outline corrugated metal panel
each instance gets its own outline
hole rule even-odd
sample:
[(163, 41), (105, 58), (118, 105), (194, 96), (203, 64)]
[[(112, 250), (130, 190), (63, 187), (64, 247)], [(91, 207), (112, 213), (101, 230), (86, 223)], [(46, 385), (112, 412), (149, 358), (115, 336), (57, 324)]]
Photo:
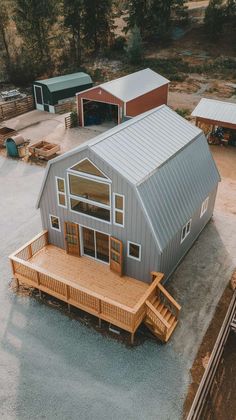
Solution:
[(92, 81), (91, 77), (87, 74), (82, 72), (77, 72), (79, 73), (75, 73), (67, 75), (60, 76), (48, 79), (35, 81), (37, 82), (34, 83), (39, 83), (47, 86), (50, 91), (51, 92), (55, 92), (57, 91), (75, 87), (85, 85), (91, 84), (93, 82)]
[(161, 165), (184, 147), (203, 131), (201, 130), (184, 119), (165, 105), (142, 114), (119, 125), (89, 141), (66, 153), (50, 161), (49, 161), (37, 204), (38, 207), (46, 181), (49, 169), (55, 163), (75, 154), (83, 149), (88, 147), (96, 152), (102, 159), (108, 163), (132, 184), (139, 183), (146, 178)]
[(198, 135), (201, 133), (201, 130), (188, 122), (168, 107), (164, 105), (160, 107), (139, 116), (117, 128), (94, 141), (90, 146), (97, 154), (105, 160), (133, 184), (139, 183), (170, 158), (184, 147)]
[(120, 78), (104, 83), (100, 85), (103, 89), (125, 102), (129, 101), (144, 94), (160, 87), (164, 85), (169, 83), (169, 80), (148, 68), (143, 70), (136, 72)]
[(161, 167), (150, 177), (144, 182), (138, 186), (138, 190), (145, 206), (152, 225), (157, 235), (160, 247), (163, 250), (181, 228), (193, 215), (202, 202), (216, 187), (219, 181), (219, 175), (212, 157), (204, 135), (202, 135), (178, 154), (166, 164)]
[[(122, 240), (124, 247), (124, 255), (125, 273), (130, 276), (148, 282), (151, 280), (150, 271), (157, 271), (160, 263), (159, 252), (154, 238), (151, 232), (150, 226), (146, 218), (138, 197), (136, 193), (135, 187), (131, 186), (123, 177), (118, 174), (105, 162), (97, 156), (89, 148), (73, 154), (62, 161), (58, 161), (51, 168), (43, 194), (40, 207), (43, 224), (43, 228), (49, 229), (49, 239), (52, 244), (64, 248), (64, 221), (70, 221), (112, 235)], [(58, 206), (57, 202), (56, 183), (55, 176), (66, 178), (67, 169), (85, 157), (87, 157), (105, 173), (112, 181), (112, 192), (114, 192), (125, 195), (125, 227), (119, 227), (112, 224), (105, 223), (101, 220), (97, 220), (78, 213), (70, 212), (69, 205), (67, 209)], [(142, 245), (142, 262), (136, 261), (127, 257), (127, 241), (131, 241)], [(49, 221), (49, 214), (59, 216), (60, 220), (62, 231), (58, 232), (50, 228)]]
[(192, 116), (197, 117), (223, 122), (227, 123), (236, 124), (236, 103), (231, 103), (215, 100), (203, 98), (199, 103), (192, 113)]

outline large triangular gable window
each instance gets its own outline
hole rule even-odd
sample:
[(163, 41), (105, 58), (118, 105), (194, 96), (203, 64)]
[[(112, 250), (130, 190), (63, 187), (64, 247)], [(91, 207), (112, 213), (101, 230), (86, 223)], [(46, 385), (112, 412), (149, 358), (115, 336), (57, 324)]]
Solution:
[(89, 175), (94, 176), (105, 179), (109, 179), (88, 159), (84, 159), (72, 167), (71, 166), (71, 170)]

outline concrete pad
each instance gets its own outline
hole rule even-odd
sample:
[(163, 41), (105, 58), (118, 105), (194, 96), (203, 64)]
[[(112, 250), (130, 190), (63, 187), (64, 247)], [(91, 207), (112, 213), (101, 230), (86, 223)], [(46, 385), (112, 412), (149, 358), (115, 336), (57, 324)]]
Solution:
[[(116, 420), (124, 419), (131, 420), (154, 420), (181, 419), (184, 401), (190, 380), (189, 373), (195, 355), (210, 322), (216, 305), (236, 263), (236, 180), (226, 177), (225, 170), (219, 190), (214, 218), (208, 225), (182, 263), (167, 286), (173, 295), (182, 305), (180, 323), (169, 343), (165, 345), (149, 340), (142, 345), (129, 349), (113, 340), (105, 337), (69, 318), (62, 313), (40, 303), (32, 298), (16, 295), (9, 288), (11, 272), (7, 256), (39, 232), (41, 228), (39, 212), (34, 208), (44, 173), (44, 168), (0, 156), (0, 238), (0, 384), (0, 417), (4, 420), (45, 419)], [(229, 158), (223, 150), (219, 164), (225, 169), (224, 161)], [(228, 206), (224, 205), (227, 190)]]

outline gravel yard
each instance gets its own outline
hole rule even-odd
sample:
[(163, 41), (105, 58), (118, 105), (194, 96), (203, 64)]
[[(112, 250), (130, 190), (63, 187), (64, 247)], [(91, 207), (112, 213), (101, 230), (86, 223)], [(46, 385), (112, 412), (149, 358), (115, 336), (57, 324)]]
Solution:
[(219, 166), (222, 178), (213, 219), (208, 225), (182, 263), (167, 286), (174, 296), (182, 305), (181, 320), (170, 342), (165, 346), (156, 341), (147, 340), (142, 344), (133, 348), (128, 348), (123, 344), (111, 338), (107, 338), (56, 310), (39, 302), (33, 298), (17, 295), (9, 287), (11, 272), (7, 256), (17, 248), (38, 233), (41, 229), (39, 212), (35, 208), (35, 204), (45, 168), (0, 156), (1, 241), (0, 249), (0, 416), (2, 420), (21, 419), (63, 419), (67, 418), (84, 420), (125, 419), (130, 420), (153, 419), (164, 420), (181, 419), (184, 401), (191, 378), (189, 372), (195, 356), (222, 293), (236, 264), (235, 250), (236, 246), (236, 194), (235, 149), (215, 147), (212, 151)]

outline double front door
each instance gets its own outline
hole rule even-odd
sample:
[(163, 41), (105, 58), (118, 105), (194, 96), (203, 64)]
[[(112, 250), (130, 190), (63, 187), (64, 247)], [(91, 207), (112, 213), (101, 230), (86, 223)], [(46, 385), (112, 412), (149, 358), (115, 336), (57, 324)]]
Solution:
[(65, 236), (66, 250), (68, 254), (80, 256), (82, 255), (90, 257), (102, 262), (109, 263), (111, 269), (121, 275), (122, 275), (123, 258), (122, 259), (123, 253), (122, 243), (121, 241), (106, 234), (86, 227), (80, 226), (74, 223), (66, 222), (65, 225)]

